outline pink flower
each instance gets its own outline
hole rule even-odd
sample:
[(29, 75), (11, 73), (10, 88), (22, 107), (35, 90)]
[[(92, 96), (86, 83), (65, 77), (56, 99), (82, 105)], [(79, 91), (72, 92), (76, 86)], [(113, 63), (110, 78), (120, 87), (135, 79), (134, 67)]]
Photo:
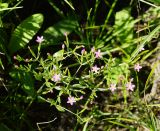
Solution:
[(83, 99), (83, 94), (81, 97), (80, 95), (80, 99)]
[(60, 74), (54, 74), (51, 80), (55, 82), (59, 82), (61, 79)]
[(134, 65), (134, 70), (139, 72), (142, 67), (142, 66), (139, 65), (139, 63)]
[(52, 54), (48, 53), (46, 54), (49, 56)]
[(29, 62), (29, 59), (27, 58), (26, 57), (25, 62)]
[(113, 92), (116, 90), (116, 84), (112, 84), (114, 83), (111, 84), (109, 89)]
[(135, 87), (135, 86), (136, 85), (132, 84), (133, 78), (128, 82), (127, 81), (126, 88), (127, 86), (127, 90), (133, 91)]
[(91, 50), (91, 52), (95, 52), (95, 47), (92, 47)]
[(37, 36), (36, 42), (40, 44), (40, 42), (41, 44), (44, 40), (43, 36)]
[(67, 103), (70, 103), (68, 104), (73, 105), (73, 103), (77, 102), (76, 101), (74, 97), (69, 96), (68, 99)]
[(68, 34), (68, 32), (64, 32), (64, 35), (67, 36)]
[(65, 47), (64, 43), (63, 45), (62, 43), (62, 49), (66, 48)]
[(85, 54), (86, 52), (85, 48), (84, 47), (81, 51), (81, 54)]
[(145, 50), (143, 46), (140, 50), (141, 51)]
[(12, 58), (16, 60), (18, 58), (15, 56)]
[(95, 52), (96, 57), (95, 55), (95, 57), (98, 58), (102, 58), (102, 54), (100, 50), (99, 48), (99, 50)]
[(100, 70), (99, 66), (98, 68), (96, 64), (95, 66), (92, 67), (91, 71), (97, 73), (98, 73), (99, 69)]

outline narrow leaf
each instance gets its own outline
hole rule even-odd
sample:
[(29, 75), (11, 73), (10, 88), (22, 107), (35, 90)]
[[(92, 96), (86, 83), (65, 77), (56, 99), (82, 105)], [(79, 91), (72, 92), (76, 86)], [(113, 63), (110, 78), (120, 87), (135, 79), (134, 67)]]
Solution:
[(160, 32), (160, 25), (158, 26), (148, 35), (146, 37), (141, 43), (135, 50), (131, 55), (131, 57), (130, 61), (133, 61), (136, 56), (137, 56), (140, 51), (148, 42), (152, 40), (152, 39), (156, 34)]

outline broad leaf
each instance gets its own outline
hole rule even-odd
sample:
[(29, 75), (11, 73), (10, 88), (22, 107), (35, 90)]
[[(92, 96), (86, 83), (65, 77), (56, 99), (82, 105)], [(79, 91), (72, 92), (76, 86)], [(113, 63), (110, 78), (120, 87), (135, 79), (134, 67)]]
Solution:
[(117, 37), (120, 42), (123, 43), (129, 40), (132, 40), (133, 36), (133, 29), (135, 22), (134, 22), (132, 17), (131, 16), (129, 11), (125, 9), (124, 10), (117, 12), (115, 18), (115, 22), (114, 29), (115, 27), (115, 32), (118, 32)]
[(3, 9), (9, 8), (8, 7), (8, 3), (1, 3), (0, 1), (0, 12), (4, 10)]
[(48, 45), (54, 45), (59, 43), (57, 42), (61, 42), (60, 41), (65, 39), (64, 33), (65, 35), (65, 33), (69, 34), (70, 33), (77, 28), (78, 24), (77, 20), (70, 19), (66, 19), (64, 20), (63, 20), (52, 26), (47, 29), (43, 34), (44, 38), (45, 36), (46, 41), (48, 41)]
[[(130, 9), (124, 9), (116, 13), (115, 20), (114, 30), (113, 37), (114, 35), (117, 39), (117, 41), (121, 44), (119, 45), (115, 45), (118, 46), (122, 49), (122, 46), (131, 44), (131, 42), (133, 39), (134, 24), (138, 22), (140, 20), (138, 19), (134, 20), (132, 16), (130, 14)], [(130, 54), (134, 48), (134, 46), (128, 46), (128, 47), (124, 49), (126, 50), (122, 50), (125, 55), (126, 53), (126, 56), (130, 56), (127, 54)]]
[(16, 28), (12, 34), (8, 48), (11, 54), (12, 54), (19, 50), (20, 49), (25, 47), (37, 32), (40, 28), (43, 22), (43, 15), (41, 14), (35, 14), (26, 19)]

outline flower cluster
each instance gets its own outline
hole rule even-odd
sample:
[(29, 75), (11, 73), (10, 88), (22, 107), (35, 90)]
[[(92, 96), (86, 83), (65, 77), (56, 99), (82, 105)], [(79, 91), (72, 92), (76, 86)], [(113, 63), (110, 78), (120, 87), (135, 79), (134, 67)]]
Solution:
[[(129, 91), (133, 91), (135, 87), (135, 85), (131, 82), (133, 82), (133, 78), (131, 78), (129, 82), (125, 83), (127, 84), (125, 85), (127, 90)], [(109, 90), (111, 90), (113, 92), (117, 89), (116, 86), (117, 85), (113, 83), (111, 84), (110, 85)]]
[[(56, 83), (57, 83), (61, 82), (62, 78), (62, 74), (58, 73), (54, 73), (57, 72), (57, 68), (58, 67), (54, 66), (53, 67), (54, 72), (52, 77), (51, 80)], [(92, 47), (91, 50), (91, 54), (93, 55), (90, 55), (97, 59), (101, 59), (102, 57), (102, 53), (100, 49), (95, 49), (95, 47)], [(98, 67), (96, 64), (91, 67), (91, 72), (96, 74), (100, 72), (101, 70), (103, 71), (104, 69), (105, 71), (104, 66)], [(133, 82), (133, 78), (125, 84), (126, 90), (131, 91), (133, 91), (135, 87), (135, 85), (131, 82)], [(81, 98), (76, 98), (72, 96), (69, 96), (67, 102), (68, 104), (72, 105), (78, 100), (84, 99), (83, 98), (83, 96), (79, 97)], [(109, 87), (109, 89), (112, 93), (118, 89), (118, 87), (115, 87), (118, 85), (115, 83), (111, 83)], [(142, 67), (139, 63), (138, 63), (134, 65), (134, 70), (138, 72), (139, 72)], [(43, 36), (37, 36), (36, 42), (38, 43), (42, 43), (44, 40)], [(81, 52), (82, 58), (84, 55), (88, 55), (86, 50), (84, 46), (81, 46), (84, 48), (82, 48)], [(66, 49), (65, 48), (65, 46), (63, 43), (62, 45), (62, 50)], [(67, 36), (67, 33), (65, 33), (65, 36)], [(16, 59), (16, 57), (13, 58)], [(143, 48), (142, 49), (143, 51)]]
[[(95, 58), (99, 59), (102, 58), (102, 53), (100, 49), (99, 49), (96, 51), (95, 47), (92, 47), (91, 50), (91, 52), (95, 54)], [(86, 53), (86, 51), (84, 47), (83, 48), (81, 51), (81, 53), (82, 55)]]

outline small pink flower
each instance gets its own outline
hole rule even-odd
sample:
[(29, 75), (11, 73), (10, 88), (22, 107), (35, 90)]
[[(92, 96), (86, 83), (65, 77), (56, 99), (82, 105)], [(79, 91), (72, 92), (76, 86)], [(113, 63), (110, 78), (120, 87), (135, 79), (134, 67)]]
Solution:
[(62, 49), (66, 48), (65, 47), (64, 43), (63, 45), (62, 43)]
[(127, 90), (133, 91), (135, 87), (135, 86), (136, 85), (132, 84), (133, 78), (128, 82), (127, 81), (126, 88), (127, 86)]
[(44, 40), (43, 36), (37, 36), (36, 42), (40, 44), (40, 42), (41, 44)]
[(95, 66), (92, 67), (91, 71), (97, 73), (98, 73), (99, 69), (100, 70), (99, 66), (98, 68), (96, 64)]
[(134, 65), (134, 70), (139, 72), (142, 67), (142, 66), (139, 65), (139, 63)]
[(18, 58), (15, 56), (12, 58), (16, 60)]
[(102, 54), (100, 50), (99, 48), (99, 50), (95, 52), (96, 57), (95, 55), (95, 57), (98, 58), (102, 58)]
[(91, 52), (95, 52), (95, 47), (92, 47), (91, 50)]
[(68, 99), (67, 103), (70, 103), (68, 104), (73, 105), (73, 103), (77, 102), (76, 101), (74, 97), (69, 96)]
[(52, 54), (48, 53), (46, 54), (49, 56)]
[(140, 50), (141, 51), (145, 50), (143, 46)]
[(69, 34), (66, 32), (63, 34), (66, 36)]
[(61, 79), (60, 74), (54, 74), (51, 80), (55, 82), (59, 82)]
[(81, 97), (80, 95), (80, 99), (83, 99), (83, 94)]
[(81, 51), (81, 54), (85, 54), (86, 52), (85, 48), (84, 47)]
[(25, 62), (29, 62), (29, 59), (27, 58), (26, 57)]
[(113, 83), (111, 84), (109, 89), (113, 92), (116, 90), (116, 84)]

